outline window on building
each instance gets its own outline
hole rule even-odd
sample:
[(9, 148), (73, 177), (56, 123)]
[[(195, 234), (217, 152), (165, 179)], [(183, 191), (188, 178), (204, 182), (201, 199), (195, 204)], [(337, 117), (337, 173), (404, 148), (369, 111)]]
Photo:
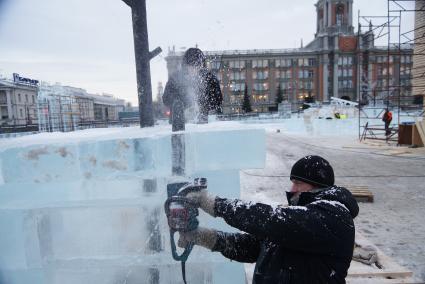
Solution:
[(316, 66), (316, 59), (314, 58), (309, 58), (308, 61), (308, 65), (311, 66)]
[(18, 101), (20, 104), (21, 100), (21, 94), (18, 94)]
[(255, 68), (264, 68), (268, 67), (268, 60), (264, 60), (258, 59), (257, 60), (253, 60), (252, 63), (252, 67)]
[(269, 84), (267, 83), (254, 83), (253, 88), (256, 91), (264, 91), (269, 90)]
[(303, 66), (308, 66), (309, 62), (307, 58), (299, 58), (298, 61), (298, 66), (302, 67)]
[(298, 78), (300, 78), (300, 79), (304, 77), (304, 73), (303, 70), (299, 70)]
[(27, 93), (26, 95), (25, 93), (25, 102), (28, 103), (29, 102), (28, 97)]
[(315, 71), (311, 70), (306, 71), (308, 72), (308, 76), (306, 77), (310, 78), (313, 78), (314, 76), (314, 72)]
[(344, 23), (344, 5), (341, 4), (337, 6), (336, 11), (336, 25), (338, 26), (342, 26)]
[(0, 104), (7, 104), (7, 98), (6, 91), (4, 91), (0, 90)]
[(282, 60), (280, 59), (276, 59), (275, 62), (275, 67), (283, 67), (282, 62)]
[(208, 65), (210, 69), (214, 69), (216, 70), (220, 69), (221, 65), (221, 62), (216, 60), (211, 61), (207, 62)]
[(241, 83), (231, 82), (230, 86), (230, 90), (233, 92), (240, 92), (245, 90), (245, 83)]
[(276, 59), (275, 62), (275, 67), (291, 67), (292, 65), (292, 60), (290, 59)]
[(265, 95), (253, 95), (253, 101), (256, 103), (267, 102), (268, 100), (268, 96), (269, 98), (268, 94), (263, 94)]
[(4, 106), (0, 107), (0, 112), (1, 114), (0, 119), (8, 119), (8, 111), (7, 106)]
[(411, 68), (409, 67), (402, 66), (400, 70), (401, 71), (401, 75), (410, 75), (411, 73)]
[(314, 83), (311, 81), (307, 81), (305, 82), (304, 83), (304, 88), (310, 90), (314, 88)]
[(285, 59), (285, 64), (286, 62), (285, 66), (287, 67), (291, 67), (293, 64), (293, 63), (292, 59)]
[(23, 111), (22, 109), (19, 109), (20, 113), (20, 118), (24, 118)]
[(338, 68), (338, 77), (342, 77), (343, 73), (341, 68)]
[(268, 71), (256, 71), (258, 72), (253, 72), (253, 79), (263, 80), (268, 78)]
[(304, 89), (304, 85), (303, 81), (299, 81), (298, 84), (298, 89)]
[(35, 104), (35, 97), (36, 96), (32, 95), (32, 104)]
[(291, 91), (293, 86), (291, 85), (293, 85), (292, 82), (282, 82), (280, 85), (280, 86), (282, 90)]
[(287, 79), (291, 79), (292, 77), (292, 73), (289, 69), (287, 72), (286, 70), (286, 74), (285, 78)]
[(230, 80), (245, 80), (245, 72), (233, 72), (231, 73), (230, 74)]
[(229, 67), (235, 69), (241, 69), (245, 68), (245, 61), (239, 60), (233, 60), (229, 62)]

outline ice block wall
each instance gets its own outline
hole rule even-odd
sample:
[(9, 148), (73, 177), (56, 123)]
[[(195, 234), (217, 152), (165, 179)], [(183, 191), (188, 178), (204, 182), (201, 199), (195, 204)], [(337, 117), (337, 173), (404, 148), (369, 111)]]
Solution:
[[(155, 128), (145, 130), (135, 129), (114, 130), (112, 137), (97, 137), (96, 130), (88, 130), (79, 132), (88, 135), (64, 134), (51, 140), (47, 134), (16, 139), (16, 143), (0, 150), (0, 283), (16, 284), (27, 283), (41, 284), (74, 283), (182, 283), (180, 264), (172, 260), (169, 242), (169, 233), (163, 208), (166, 197), (166, 184), (175, 179), (171, 173), (171, 131), (159, 131)], [(263, 168), (265, 160), (265, 132), (259, 129), (214, 129), (213, 125), (189, 128), (185, 133), (186, 178), (207, 177), (210, 191), (222, 196), (239, 197), (239, 170), (250, 168)], [(219, 254), (195, 247), (187, 264), (187, 283), (244, 283), (245, 277), (242, 264), (227, 260)], [(222, 221), (202, 214), (200, 224), (228, 231), (233, 230)]]

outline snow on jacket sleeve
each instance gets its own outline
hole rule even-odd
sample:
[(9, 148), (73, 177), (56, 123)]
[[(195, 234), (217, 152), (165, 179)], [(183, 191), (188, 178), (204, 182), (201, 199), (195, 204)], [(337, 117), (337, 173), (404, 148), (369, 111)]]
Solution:
[(227, 258), (240, 262), (251, 263), (256, 262), (260, 252), (260, 241), (254, 236), (249, 234), (235, 233), (230, 233), (218, 232), (217, 242), (212, 250), (220, 252)]
[(274, 208), (266, 204), (245, 202), (235, 199), (234, 200), (217, 198), (215, 206), (216, 215), (223, 218), (228, 224), (243, 231), (253, 235), (260, 239), (266, 239), (281, 244), (282, 246), (307, 252), (318, 253), (330, 253), (336, 255), (345, 255), (347, 251), (342, 251), (334, 244), (338, 243), (354, 242), (354, 224), (349, 212), (341, 203), (334, 203), (323, 200), (311, 203), (306, 206), (300, 206), (280, 207)]

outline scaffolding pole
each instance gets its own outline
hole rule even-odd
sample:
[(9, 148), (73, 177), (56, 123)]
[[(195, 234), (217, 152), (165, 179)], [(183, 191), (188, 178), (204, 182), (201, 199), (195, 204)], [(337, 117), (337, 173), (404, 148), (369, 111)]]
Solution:
[[(416, 118), (424, 114), (424, 109), (419, 107), (414, 100), (420, 95), (425, 95), (425, 68), (424, 63), (413, 63), (417, 62), (425, 62), (425, 60), (419, 60), (420, 56), (425, 56), (423, 48), (418, 52), (416, 48), (424, 45), (425, 32), (423, 32), (425, 25), (420, 26), (404, 31), (402, 19), (409, 13), (418, 12), (425, 13), (425, 0), (387, 0), (387, 14), (364, 16), (359, 14), (358, 49), (357, 58), (359, 63), (358, 74), (358, 88), (360, 89), (359, 104), (359, 139), (373, 139), (398, 141), (398, 126), (408, 118)], [(385, 69), (385, 74), (379, 74), (376, 70), (372, 70), (375, 82), (370, 82), (369, 65), (370, 55), (369, 50), (373, 55), (383, 56), (383, 49), (368, 44), (378, 39), (386, 41), (385, 53), (386, 62), (374, 63), (375, 68), (381, 71)], [(397, 115), (397, 126), (390, 128), (394, 131), (389, 135), (385, 135), (381, 125), (375, 123), (372, 121), (380, 120), (385, 108), (392, 109)], [(361, 28), (369, 25), (369, 31), (362, 34)], [(422, 94), (413, 94), (416, 88), (422, 90)], [(376, 105), (377, 97), (384, 104)], [(407, 62), (406, 59), (412, 57), (412, 61)], [(381, 83), (376, 86), (371, 83)], [(370, 99), (373, 99), (373, 105), (371, 105)], [(382, 133), (377, 134), (381, 129)], [(368, 33), (372, 35), (367, 37)], [(411, 7), (416, 4), (415, 8)]]

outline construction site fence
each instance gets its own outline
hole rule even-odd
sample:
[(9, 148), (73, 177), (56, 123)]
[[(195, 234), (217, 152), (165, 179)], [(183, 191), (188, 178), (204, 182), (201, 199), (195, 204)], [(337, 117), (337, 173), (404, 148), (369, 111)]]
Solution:
[(23, 125), (6, 125), (0, 126), (0, 134), (12, 133), (31, 132), (38, 132), (39, 130), (39, 125), (37, 124), (27, 124)]

